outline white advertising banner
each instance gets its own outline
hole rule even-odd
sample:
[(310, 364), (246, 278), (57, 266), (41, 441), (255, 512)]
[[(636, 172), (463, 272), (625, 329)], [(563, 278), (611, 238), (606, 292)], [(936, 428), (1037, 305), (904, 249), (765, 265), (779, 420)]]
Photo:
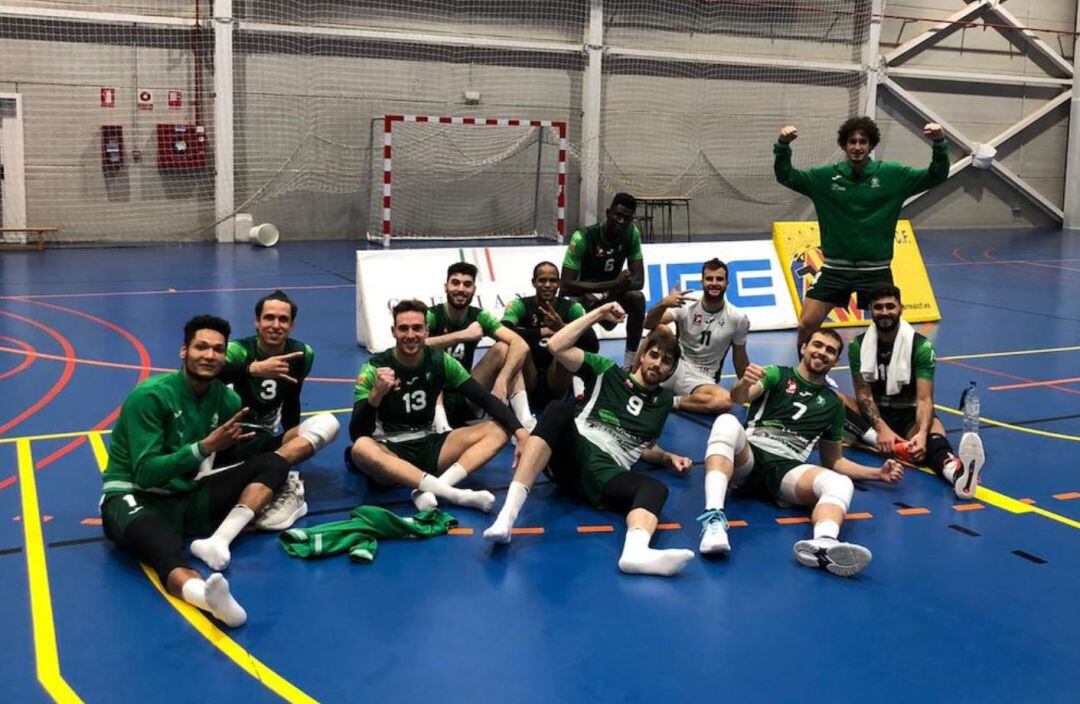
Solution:
[[(500, 318), (506, 305), (516, 297), (534, 295), (531, 278), (535, 264), (547, 260), (555, 263), (561, 268), (566, 246), (540, 246), (412, 249), (404, 250), (357, 250), (356, 305), (358, 343), (375, 353), (393, 345), (391, 309), (400, 299), (417, 298), (432, 306), (445, 301), (444, 285), (447, 267), (455, 261), (468, 261), (478, 266), (477, 291), (473, 304), (488, 310)], [(747, 312), (753, 331), (796, 328), (797, 319), (773, 243), (769, 240), (738, 241), (643, 245), (645, 268), (645, 294), (648, 308), (656, 303), (673, 287), (700, 291), (701, 264), (716, 256), (729, 265), (728, 300)], [(621, 326), (608, 333), (596, 328), (603, 338), (625, 337)]]

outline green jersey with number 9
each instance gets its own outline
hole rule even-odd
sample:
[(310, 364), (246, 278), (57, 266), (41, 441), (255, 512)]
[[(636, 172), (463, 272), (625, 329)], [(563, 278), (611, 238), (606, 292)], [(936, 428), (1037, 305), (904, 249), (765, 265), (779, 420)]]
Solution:
[(840, 443), (845, 418), (844, 405), (834, 391), (826, 386), (811, 383), (800, 376), (795, 368), (770, 365), (765, 368), (765, 375), (760, 382), (764, 390), (752, 403), (748, 412), (747, 435), (751, 444), (776, 456), (803, 462), (807, 460), (819, 439)]
[(457, 360), (439, 349), (426, 348), (419, 364), (414, 367), (407, 367), (398, 361), (392, 348), (370, 358), (359, 371), (354, 388), (355, 401), (367, 399), (375, 385), (377, 368), (390, 367), (400, 384), (384, 396), (377, 408), (375, 437), (399, 442), (424, 437), (432, 432), (436, 401), (441, 391), (457, 389), (471, 377)]

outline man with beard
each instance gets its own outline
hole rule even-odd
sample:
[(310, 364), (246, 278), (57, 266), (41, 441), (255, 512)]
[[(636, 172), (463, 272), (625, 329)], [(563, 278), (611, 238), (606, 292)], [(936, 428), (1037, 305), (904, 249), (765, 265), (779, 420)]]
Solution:
[[(428, 336), (426, 346), (442, 349), (462, 365), (484, 389), (503, 402), (507, 401), (522, 425), (531, 428), (534, 422), (520, 371), (529, 351), (528, 345), (515, 332), (504, 326), (489, 312), (471, 304), (475, 294), (476, 266), (466, 262), (456, 262), (449, 267), (445, 284), (446, 303), (427, 309)], [(450, 391), (442, 395), (435, 409), (435, 428), (440, 431), (462, 427), (477, 420), (477, 410), (460, 394)], [(479, 341), (486, 336), (495, 339), (494, 343), (474, 369), (473, 360)]]
[(925, 124), (923, 134), (932, 141), (932, 160), (928, 169), (918, 169), (897, 163), (876, 161), (869, 156), (880, 140), (880, 130), (870, 117), (852, 117), (838, 128), (838, 144), (845, 153), (845, 160), (801, 171), (793, 168), (791, 143), (798, 137), (797, 129), (790, 125), (782, 128), (774, 148), (774, 173), (779, 183), (808, 197), (813, 201), (818, 218), (824, 265), (817, 280), (805, 294), (798, 329), (797, 345), (799, 349), (820, 326), (834, 306), (848, 306), (852, 292), (857, 292), (859, 308), (867, 308), (866, 294), (878, 287), (893, 284), (891, 267), (896, 226), (904, 202), (912, 196), (946, 182), (950, 169), (949, 146), (941, 126), (935, 123)]
[(728, 282), (728, 267), (722, 260), (715, 258), (703, 263), (701, 279), (703, 297), (697, 301), (676, 288), (650, 310), (643, 325), (649, 330), (674, 321), (682, 351), (682, 355), (675, 373), (661, 385), (675, 393), (675, 408), (684, 411), (715, 415), (729, 411), (732, 405), (729, 393), (718, 384), (729, 347), (733, 350), (733, 363), (737, 377), (742, 376), (749, 362), (746, 350), (746, 338), (750, 325), (747, 315), (725, 299)]
[[(502, 322), (520, 335), (529, 345), (530, 353), (522, 368), (523, 380), (532, 405), (541, 406), (564, 397), (570, 385), (572, 376), (566, 368), (554, 362), (548, 347), (549, 338), (569, 323), (583, 316), (586, 312), (579, 302), (558, 295), (560, 285), (559, 270), (554, 263), (545, 261), (535, 265), (532, 279), (535, 295), (515, 299), (506, 307)], [(591, 327), (582, 334), (577, 346), (586, 351), (595, 353), (599, 351), (599, 342)]]
[(617, 303), (608, 303), (566, 325), (550, 339), (548, 348), (558, 363), (586, 378), (587, 396), (575, 407), (569, 403), (554, 401), (547, 406), (533, 434), (526, 441), (503, 506), (494, 523), (483, 533), (486, 540), (501, 544), (510, 543), (514, 524), (538, 475), (546, 469), (560, 488), (585, 499), (592, 505), (626, 514), (627, 533), (618, 566), (623, 572), (667, 576), (678, 574), (693, 557), (693, 551), (676, 549), (659, 550), (648, 547), (669, 491), (665, 485), (651, 476), (630, 470), (639, 459), (685, 474), (692, 467), (692, 460), (662, 450), (656, 443), (672, 407), (672, 394), (659, 386), (674, 370), (680, 355), (679, 343), (667, 329), (656, 329), (646, 338), (634, 372), (630, 374), (608, 359), (573, 346), (583, 332), (600, 321), (618, 324), (626, 315)]
[[(490, 492), (458, 489), (455, 485), (485, 464), (504, 446), (510, 433), (515, 435), (519, 448), (529, 433), (519, 424), (510, 409), (483, 388), (456, 359), (441, 350), (425, 345), (428, 335), (427, 306), (419, 300), (403, 300), (393, 307), (394, 347), (371, 357), (359, 372), (355, 387), (355, 400), (349, 430), (352, 443), (344, 457), (349, 471), (362, 472), (376, 485), (385, 487), (402, 485), (414, 488), (412, 499), (419, 511), (435, 508), (440, 500), (489, 512), (495, 500)], [(433, 428), (435, 398), (447, 391), (454, 391), (483, 409), (494, 419), (443, 433)]]
[[(825, 385), (825, 376), (839, 360), (843, 341), (833, 330), (817, 330), (802, 347), (802, 358), (796, 368), (750, 364), (730, 392), (734, 403), (751, 402), (745, 431), (733, 414), (723, 414), (715, 421), (707, 444), (705, 486), (706, 510), (699, 519), (703, 524), (700, 552), (718, 554), (731, 552), (723, 508), (728, 483), (784, 505), (812, 506), (813, 539), (795, 542), (794, 554), (800, 565), (823, 569), (835, 575), (851, 576), (861, 571), (871, 561), (871, 552), (863, 546), (838, 541), (839, 532), (853, 495), (853, 479), (894, 483), (903, 479), (903, 465), (890, 458), (880, 467), (865, 466), (844, 458), (840, 442), (844, 420), (844, 405), (833, 391)], [(807, 463), (811, 453), (820, 439), (820, 466)]]
[[(183, 365), (179, 371), (155, 376), (138, 385), (125, 400), (111, 438), (100, 509), (104, 533), (116, 545), (152, 567), (168, 592), (209, 613), (231, 628), (244, 624), (247, 614), (231, 595), (227, 580), (219, 573), (230, 564), (230, 544), (286, 481), (290, 465), (302, 461), (333, 440), (333, 434), (322, 434), (323, 428), (306, 428), (275, 450), (254, 455), (237, 466), (222, 470), (212, 470), (216, 455), (254, 437), (241, 423), (246, 413), (237, 394), (216, 379), (224, 366), (230, 326), (223, 319), (203, 314), (186, 322), (180, 355)], [(190, 566), (183, 549), (184, 536), (211, 536), (191, 542), (191, 552), (215, 571), (206, 581)]]
[(894, 286), (883, 286), (871, 293), (868, 300), (874, 325), (849, 343), (850, 367), (858, 405), (863, 420), (874, 432), (868, 439), (875, 440), (879, 451), (886, 456), (897, 456), (907, 461), (924, 462), (953, 486), (957, 497), (968, 500), (974, 498), (984, 460), (983, 444), (977, 435), (971, 434), (961, 444), (959, 458), (955, 455), (942, 424), (934, 412), (933, 385), (935, 369), (935, 352), (932, 343), (902, 319), (903, 309), (900, 290)]
[[(645, 313), (644, 282), (644, 268), (640, 232), (633, 222), (637, 201), (631, 194), (617, 193), (606, 212), (606, 221), (575, 231), (572, 236), (563, 262), (562, 289), (564, 295), (579, 298), (586, 311), (591, 310), (610, 301), (617, 302), (626, 313), (626, 338), (624, 367), (629, 371), (637, 357), (637, 351), (641, 338)], [(610, 331), (616, 324), (604, 320), (601, 326)]]
[[(305, 380), (312, 368), (314, 353), (310, 346), (289, 336), (294, 329), (298, 307), (282, 290), (276, 290), (256, 301), (255, 310), (255, 335), (230, 341), (226, 355), (226, 364), (219, 378), (234, 389), (249, 410), (243, 424), (257, 433), (253, 439), (237, 446), (232, 454), (241, 459), (266, 451), (271, 451), (297, 436), (302, 428), (314, 425), (321, 426), (336, 436), (340, 424), (331, 413), (319, 413), (301, 423), (300, 394)], [(265, 530), (285, 530), (307, 512), (303, 483), (297, 471), (293, 470), (281, 490), (255, 521), (255, 527)]]

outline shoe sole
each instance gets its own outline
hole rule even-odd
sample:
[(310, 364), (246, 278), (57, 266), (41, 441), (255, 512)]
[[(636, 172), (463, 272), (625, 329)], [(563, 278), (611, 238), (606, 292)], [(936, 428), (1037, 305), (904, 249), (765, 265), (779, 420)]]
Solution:
[(723, 543), (707, 543), (704, 537), (699, 545), (699, 554), (706, 555), (725, 555), (731, 552), (731, 548), (729, 540), (725, 539)]
[(970, 432), (964, 434), (961, 440), (959, 450), (959, 458), (964, 468), (964, 476), (960, 477), (962, 481), (954, 486), (955, 493), (959, 499), (974, 500), (979, 483), (979, 479), (985, 460), (985, 454), (983, 444), (979, 436)]
[(803, 566), (825, 570), (834, 575), (845, 577), (851, 577), (862, 571), (872, 561), (872, 553), (867, 548), (855, 544), (839, 542), (826, 548), (817, 547), (809, 540), (797, 542), (793, 548), (798, 562)]
[(271, 524), (268, 523), (256, 522), (256, 527), (261, 530), (270, 531), (280, 531), (288, 529), (298, 520), (308, 513), (308, 505), (305, 500), (288, 519)]

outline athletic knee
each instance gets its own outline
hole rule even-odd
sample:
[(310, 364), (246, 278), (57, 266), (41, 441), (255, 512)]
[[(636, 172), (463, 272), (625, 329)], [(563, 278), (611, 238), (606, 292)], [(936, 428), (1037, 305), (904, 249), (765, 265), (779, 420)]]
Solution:
[(645, 298), (642, 292), (637, 290), (624, 293), (620, 298), (620, 302), (628, 315), (639, 311), (644, 315), (645, 307)]
[(509, 350), (509, 345), (500, 341), (492, 345), (484, 355), (485, 360), (486, 358), (491, 357), (492, 362), (500, 364), (505, 361)]
[(745, 445), (745, 431), (736, 417), (730, 414), (722, 414), (714, 422), (707, 442), (706, 459), (711, 456), (718, 455), (733, 462), (736, 454), (742, 450)]
[(818, 499), (818, 504), (828, 504), (837, 506), (845, 513), (849, 510), (854, 490), (854, 483), (849, 477), (830, 470), (825, 470), (815, 477), (813, 484), (813, 490)]
[(298, 435), (308, 441), (312, 446), (315, 452), (317, 452), (335, 440), (340, 430), (340, 423), (334, 415), (329, 413), (319, 413), (303, 421), (298, 428)]

